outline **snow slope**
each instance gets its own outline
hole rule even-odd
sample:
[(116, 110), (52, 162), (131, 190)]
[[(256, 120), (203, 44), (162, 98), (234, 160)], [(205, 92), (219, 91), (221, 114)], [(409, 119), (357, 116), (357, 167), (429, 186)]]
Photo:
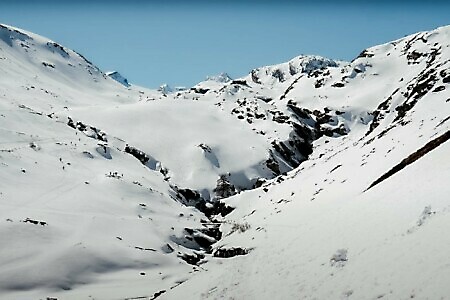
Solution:
[[(422, 33), (369, 49), (351, 63), (325, 77), (323, 86), (315, 88), (315, 78), (301, 80), (288, 95), (308, 109), (320, 109), (322, 105), (345, 112), (351, 128), (347, 136), (339, 138), (323, 137), (314, 142), (314, 154), (298, 168), (261, 188), (229, 198), (226, 202), (237, 208), (225, 218), (222, 228), (225, 237), (213, 247), (219, 249), (247, 249), (249, 254), (232, 258), (212, 259), (203, 267), (208, 270), (198, 274), (176, 289), (164, 295), (161, 299), (175, 299), (187, 294), (193, 299), (345, 299), (349, 298), (360, 299), (446, 299), (450, 293), (448, 282), (450, 275), (448, 249), (450, 242), (447, 230), (450, 224), (450, 209), (448, 181), (450, 177), (449, 116), (450, 95), (449, 91), (450, 27), (443, 27), (431, 32)], [(368, 189), (380, 177), (403, 162), (411, 161), (417, 150), (431, 147), (430, 141), (440, 138), (442, 144), (426, 153), (420, 151), (416, 160), (385, 180)], [(368, 111), (372, 122), (356, 119), (359, 115), (364, 119)], [(332, 87), (337, 80), (344, 83), (342, 87)], [(362, 72), (354, 72), (355, 68), (361, 68)]]
[(209, 78), (190, 89), (167, 92), (122, 85), (75, 52), (45, 38), (5, 25), (0, 25), (0, 231), (5, 243), (0, 244), (0, 298), (117, 299), (181, 299), (269, 299), (412, 298), (445, 299), (450, 293), (447, 282), (450, 277), (447, 229), (449, 225), (448, 179), (450, 175), (449, 140), (450, 26), (424, 32), (365, 50), (353, 62), (340, 62), (316, 56), (300, 56), (286, 63), (255, 69), (243, 78), (233, 80), (225, 74)]

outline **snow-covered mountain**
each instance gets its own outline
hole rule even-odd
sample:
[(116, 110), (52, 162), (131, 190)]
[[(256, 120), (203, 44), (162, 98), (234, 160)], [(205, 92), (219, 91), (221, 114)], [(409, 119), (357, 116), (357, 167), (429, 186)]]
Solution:
[(0, 247), (0, 299), (82, 299), (86, 298), (105, 299), (229, 299), (375, 299), (440, 299), (449, 296), (450, 262), (448, 255), (450, 240), (446, 230), (450, 224), (449, 180), (450, 96), (450, 26), (423, 32), (365, 50), (351, 62), (336, 61), (318, 56), (300, 56), (282, 64), (254, 69), (247, 76), (232, 80), (226, 73), (211, 77), (189, 89), (144, 89), (104, 73), (81, 55), (43, 37), (6, 25), (0, 25), (0, 232), (4, 242)]

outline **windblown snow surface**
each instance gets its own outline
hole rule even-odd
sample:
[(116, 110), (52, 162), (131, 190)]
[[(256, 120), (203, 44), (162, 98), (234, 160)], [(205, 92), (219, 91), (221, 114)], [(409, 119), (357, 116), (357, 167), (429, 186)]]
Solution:
[(450, 26), (419, 33), (365, 50), (351, 62), (336, 61), (317, 56), (300, 56), (282, 64), (254, 69), (244, 78), (232, 79), (226, 74), (211, 77), (191, 88), (151, 90), (123, 83), (125, 77), (108, 76), (81, 55), (43, 37), (6, 25), (0, 25), (0, 299), (411, 299), (448, 299), (450, 292), (450, 183)]

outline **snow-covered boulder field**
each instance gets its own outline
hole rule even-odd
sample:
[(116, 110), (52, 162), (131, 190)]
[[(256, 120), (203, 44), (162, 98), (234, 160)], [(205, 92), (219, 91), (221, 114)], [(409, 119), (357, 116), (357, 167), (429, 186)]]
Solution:
[(314, 56), (300, 56), (282, 64), (258, 68), (241, 78), (231, 79), (226, 73), (209, 77), (191, 88), (151, 90), (133, 85), (117, 72), (105, 73), (80, 54), (46, 38), (6, 25), (0, 25), (0, 238), (0, 299), (394, 299), (446, 299), (450, 293), (450, 234), (450, 142), (450, 26), (419, 33), (362, 51), (351, 63)]

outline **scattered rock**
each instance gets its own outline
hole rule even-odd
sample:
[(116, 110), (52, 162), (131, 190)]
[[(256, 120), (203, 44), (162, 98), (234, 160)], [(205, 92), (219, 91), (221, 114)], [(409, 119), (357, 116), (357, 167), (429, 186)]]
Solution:
[(331, 266), (342, 267), (347, 263), (348, 259), (347, 254), (348, 254), (348, 250), (346, 249), (338, 249), (335, 254), (334, 253), (330, 259), (330, 262)]
[(345, 86), (345, 84), (341, 82), (337, 82), (331, 85), (333, 87), (341, 88)]
[(237, 248), (220, 248), (216, 250), (213, 255), (214, 257), (225, 258), (229, 258), (241, 255), (246, 255), (253, 249)]
[(423, 211), (418, 221), (417, 222), (417, 226), (422, 226), (427, 219), (436, 213), (436, 212), (431, 210), (431, 206), (426, 206)]
[(374, 56), (374, 53), (366, 49), (362, 51), (357, 57), (358, 58), (370, 58)]
[(154, 294), (150, 299), (150, 300), (154, 300), (158, 298), (160, 296), (166, 292), (166, 290), (162, 290), (160, 291), (159, 291), (155, 293)]
[(184, 253), (178, 256), (186, 262), (191, 265), (198, 265), (201, 260), (205, 258), (206, 257), (202, 254), (198, 253), (193, 253), (192, 255), (190, 254)]
[(31, 223), (31, 224), (44, 226), (48, 225), (47, 222), (43, 221), (35, 220), (28, 218), (27, 218), (22, 222), (27, 223)]
[(279, 69), (277, 69), (272, 72), (272, 76), (277, 79), (278, 79), (279, 82), (284, 82), (285, 80), (285, 78), (283, 72)]

